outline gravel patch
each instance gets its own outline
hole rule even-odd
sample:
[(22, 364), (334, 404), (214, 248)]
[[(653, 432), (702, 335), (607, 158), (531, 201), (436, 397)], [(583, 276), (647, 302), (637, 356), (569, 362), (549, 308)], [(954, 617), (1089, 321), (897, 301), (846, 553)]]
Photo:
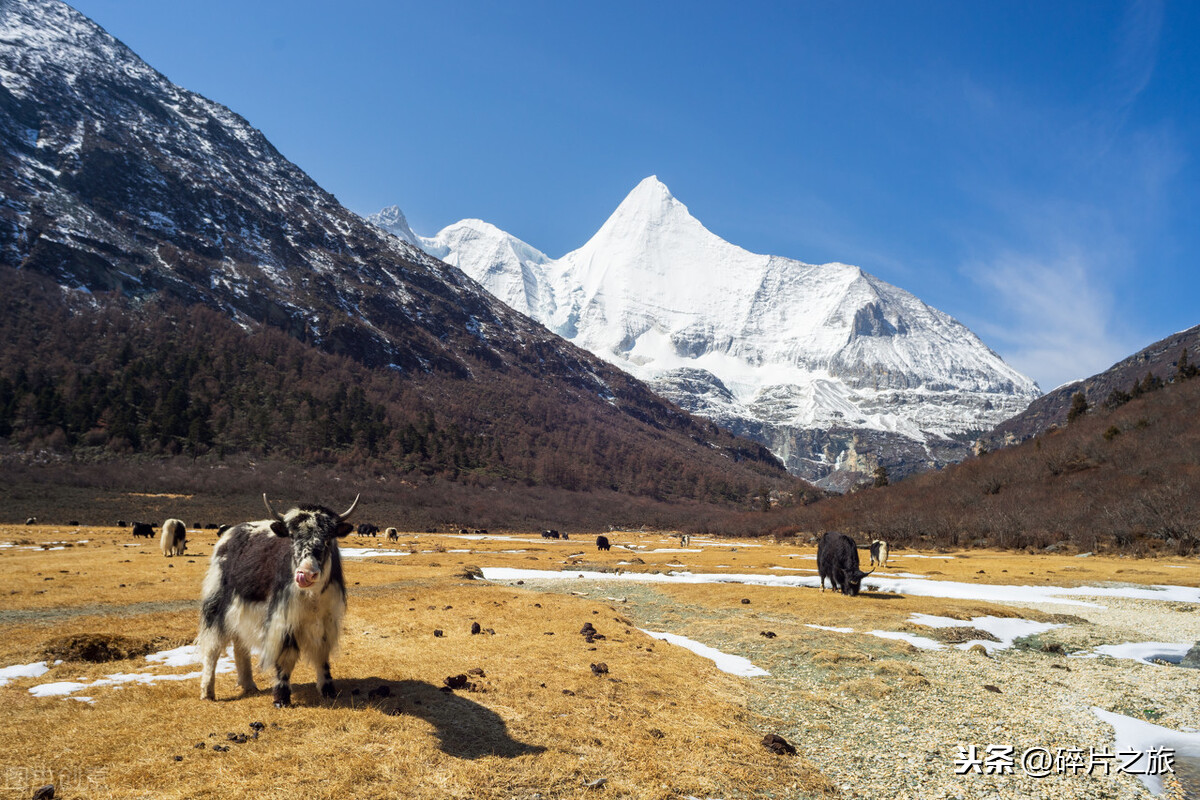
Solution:
[[(656, 591), (654, 585), (572, 581), (569, 589), (596, 599), (619, 597), (621, 612), (642, 627), (687, 636), (726, 653), (744, 657), (771, 674), (746, 679), (746, 705), (761, 721), (762, 732), (782, 735), (839, 787), (846, 798), (1013, 798), (1136, 800), (1153, 796), (1135, 776), (1111, 769), (1052, 770), (1042, 778), (1022, 768), (1021, 758), (1030, 749), (1045, 748), (1051, 755), (1115, 751), (1113, 728), (1091, 712), (1094, 706), (1178, 730), (1200, 724), (1200, 671), (1106, 657), (1072, 658), (1069, 654), (1090, 654), (1097, 645), (1154, 639), (1183, 641), (1200, 637), (1200, 609), (1191, 604), (1098, 598), (1099, 607), (1073, 607), (1065, 625), (993, 654), (950, 648), (928, 652), (902, 642), (812, 628), (799, 619), (761, 614), (749, 620), (737, 610), (688, 605)], [(1011, 774), (956, 774), (973, 745), (981, 759), (992, 746), (1013, 748)], [(565, 591), (562, 582), (525, 581), (524, 588), (552, 592)], [(1025, 605), (1051, 614), (1062, 611), (1061, 605)], [(762, 628), (770, 628), (777, 636), (762, 637)]]

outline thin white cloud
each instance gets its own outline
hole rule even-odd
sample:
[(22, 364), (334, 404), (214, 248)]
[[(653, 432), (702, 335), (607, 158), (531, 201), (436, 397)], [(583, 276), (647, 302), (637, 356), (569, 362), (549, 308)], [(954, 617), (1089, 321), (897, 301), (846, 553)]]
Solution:
[(1138, 348), (1113, 327), (1115, 301), (1104, 269), (1086, 254), (1077, 251), (1053, 254), (1002, 254), (989, 263), (977, 265), (966, 271), (991, 299), (986, 315), (989, 321), (976, 324), (978, 330), (1014, 367), (1036, 379), (1044, 391), (1103, 371)]
[(1164, 19), (1164, 9), (1162, 0), (1138, 0), (1128, 6), (1123, 20), (1117, 58), (1115, 77), (1118, 103), (1124, 107), (1131, 105), (1148, 85), (1153, 74), (1158, 56), (1159, 41)]

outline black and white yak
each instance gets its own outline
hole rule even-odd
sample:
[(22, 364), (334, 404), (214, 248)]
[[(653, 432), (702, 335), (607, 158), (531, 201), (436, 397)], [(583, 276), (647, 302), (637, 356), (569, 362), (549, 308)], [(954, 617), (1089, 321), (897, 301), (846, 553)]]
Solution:
[(830, 580), (832, 588), (850, 596), (856, 596), (860, 591), (862, 579), (871, 573), (861, 571), (857, 548), (853, 540), (845, 534), (834, 532), (826, 532), (818, 542), (817, 557), (821, 591), (824, 591), (826, 577)]
[(239, 685), (245, 693), (256, 691), (250, 661), (251, 649), (260, 651), (259, 669), (274, 673), (274, 702), (277, 708), (291, 704), (290, 676), (300, 655), (304, 655), (316, 672), (319, 690), (326, 699), (336, 696), (328, 662), (331, 652), (335, 650), (346, 605), (346, 591), (337, 541), (354, 530), (348, 522), (359, 498), (341, 515), (319, 505), (304, 505), (279, 515), (264, 494), (264, 502), (272, 519), (243, 523), (226, 530), (215, 547), (203, 586), (200, 628), (197, 641), (203, 662), (201, 699), (215, 699), (214, 680), (217, 661), (222, 651), (232, 640)]
[(886, 567), (889, 554), (889, 547), (886, 541), (876, 539), (872, 541), (870, 547), (870, 558), (872, 567), (879, 566)]
[(164, 556), (169, 557), (177, 555), (183, 556), (186, 548), (186, 525), (179, 519), (168, 519), (162, 524), (160, 539), (160, 547)]

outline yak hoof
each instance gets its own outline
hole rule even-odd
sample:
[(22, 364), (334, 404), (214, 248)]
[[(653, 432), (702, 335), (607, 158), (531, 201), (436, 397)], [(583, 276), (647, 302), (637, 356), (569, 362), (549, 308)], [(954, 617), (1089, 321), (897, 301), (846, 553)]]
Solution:
[(276, 686), (274, 690), (274, 707), (281, 708), (286, 707), (290, 705), (291, 695), (290, 687), (284, 687)]
[(321, 696), (328, 699), (332, 699), (337, 696), (337, 692), (332, 683), (321, 686)]

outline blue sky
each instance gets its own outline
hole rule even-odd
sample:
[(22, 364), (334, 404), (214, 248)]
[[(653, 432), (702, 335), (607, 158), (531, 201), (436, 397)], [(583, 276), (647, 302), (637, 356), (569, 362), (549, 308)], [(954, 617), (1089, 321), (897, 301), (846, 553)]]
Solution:
[(425, 236), (463, 217), (484, 218), (555, 257), (583, 244), (641, 178), (656, 173), (711, 231), (747, 249), (815, 262), (854, 263), (963, 321), (1009, 362), (1048, 388), (1099, 371), (1157, 339), (1200, 323), (1200, 173), (1200, 2), (605, 2), (423, 2), (272, 0), (78, 0), (72, 3), (175, 82), (238, 111), (351, 210), (366, 214), (395, 202)]

